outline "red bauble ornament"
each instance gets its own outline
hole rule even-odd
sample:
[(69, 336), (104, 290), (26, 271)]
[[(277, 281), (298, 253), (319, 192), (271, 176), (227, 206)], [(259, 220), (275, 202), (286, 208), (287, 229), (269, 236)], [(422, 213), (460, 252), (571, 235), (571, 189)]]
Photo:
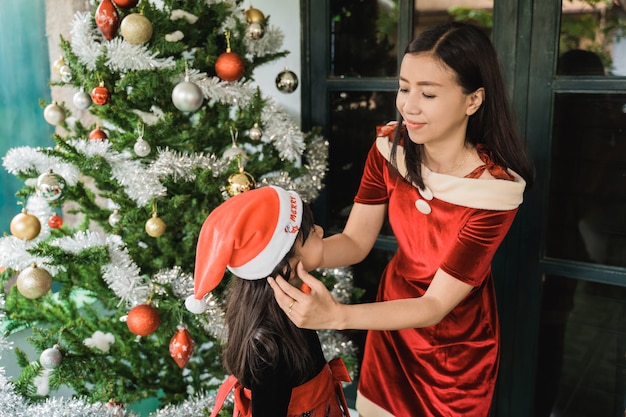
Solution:
[(113, 0), (116, 6), (117, 6), (124, 9), (129, 9), (134, 7), (138, 4), (139, 0)]
[(95, 87), (91, 93), (91, 97), (94, 104), (100, 105), (104, 105), (109, 102), (111, 97), (108, 89), (104, 86), (104, 82), (100, 82), (99, 86)]
[(232, 82), (238, 80), (242, 77), (245, 70), (245, 65), (243, 59), (236, 53), (229, 50), (218, 57), (215, 64), (215, 70), (217, 75), (223, 80)]
[(92, 140), (98, 140), (100, 141), (105, 140), (109, 137), (108, 136), (105, 131), (104, 131), (98, 127), (97, 127), (91, 131), (89, 135), (89, 139)]
[(111, 40), (116, 36), (120, 21), (119, 14), (111, 0), (102, 0), (95, 13), (95, 21), (97, 26), (107, 40)]
[(47, 222), (49, 227), (53, 229), (58, 229), (62, 227), (63, 223), (63, 219), (60, 215), (56, 214), (52, 214), (48, 219)]
[(154, 307), (148, 304), (136, 305), (131, 309), (127, 317), (127, 326), (131, 332), (139, 336), (147, 336), (156, 331), (160, 323), (158, 312)]
[(181, 369), (184, 368), (192, 355), (194, 350), (194, 342), (185, 326), (179, 325), (177, 331), (170, 341), (169, 348), (171, 356)]

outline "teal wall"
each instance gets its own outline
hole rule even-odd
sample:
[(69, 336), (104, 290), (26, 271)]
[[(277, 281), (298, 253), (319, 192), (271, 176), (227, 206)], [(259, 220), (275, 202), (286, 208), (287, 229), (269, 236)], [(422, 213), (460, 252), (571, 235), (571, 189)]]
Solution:
[[(19, 146), (53, 146), (51, 136), (55, 129), (43, 120), (43, 110), (39, 104), (39, 98), (50, 102), (50, 91), (48, 83), (50, 78), (48, 47), (46, 35), (45, 0), (26, 0), (12, 1), (0, 0), (0, 66), (0, 157), (4, 158), (9, 149)], [(20, 210), (14, 193), (24, 184), (0, 166), (0, 234), (9, 233), (10, 221)]]

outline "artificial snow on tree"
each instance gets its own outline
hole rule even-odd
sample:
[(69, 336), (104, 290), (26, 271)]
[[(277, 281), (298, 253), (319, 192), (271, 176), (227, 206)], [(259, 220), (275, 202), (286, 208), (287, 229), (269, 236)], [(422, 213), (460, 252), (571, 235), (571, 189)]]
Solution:
[[(162, 406), (153, 413), (158, 416), (201, 415), (212, 408), (215, 390), (227, 375), (219, 357), (225, 338), (222, 286), (202, 300), (192, 300), (195, 250), (199, 230), (210, 211), (236, 193), (271, 184), (295, 190), (309, 203), (320, 193), (327, 168), (328, 143), (316, 132), (304, 133), (274, 101), (251, 83), (255, 67), (287, 55), (280, 49), (284, 35), (258, 9), (243, 10), (240, 1), (194, 0), (130, 1), (100, 0), (91, 12), (78, 12), (71, 23), (71, 37), (60, 39), (63, 56), (53, 63), (60, 76), (59, 85), (75, 90), (73, 101), (79, 113), (88, 112), (96, 121), (90, 124), (72, 114), (65, 102), (42, 103), (42, 118), (58, 127), (48, 148), (16, 147), (3, 157), (3, 166), (26, 183), (17, 194), (16, 215), (11, 224), (11, 235), (0, 238), (1, 282), (9, 289), (1, 318), (6, 334), (28, 327), (34, 332), (29, 341), (41, 356), (33, 361), (19, 348), (14, 349), (23, 374), (13, 382), (0, 375), (0, 404), (16, 415), (127, 415), (127, 407), (146, 398), (157, 398)], [(355, 296), (350, 269), (337, 268), (318, 272), (340, 302), (350, 302)], [(354, 346), (338, 332), (319, 332), (327, 359), (341, 356), (354, 368)], [(48, 394), (66, 384), (76, 393), (73, 399), (48, 398)], [(262, 33), (250, 36), (250, 24), (262, 24)], [(65, 215), (77, 215), (80, 221), (64, 222)]]

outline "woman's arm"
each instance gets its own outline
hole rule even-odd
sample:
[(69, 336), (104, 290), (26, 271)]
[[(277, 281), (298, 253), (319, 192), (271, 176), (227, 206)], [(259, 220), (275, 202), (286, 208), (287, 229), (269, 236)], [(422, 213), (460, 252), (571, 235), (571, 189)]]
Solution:
[(323, 283), (304, 271), (301, 264), (298, 264), (297, 271), (298, 275), (311, 289), (311, 294), (305, 294), (281, 278), (273, 279), (268, 277), (268, 281), (274, 290), (276, 299), (281, 307), (298, 327), (314, 329), (400, 330), (398, 329), (425, 327), (437, 324), (441, 320), (470, 293), (473, 287), (464, 283), (441, 270), (437, 271), (425, 295), (416, 298), (370, 303), (349, 305), (338, 303), (332, 296)]
[(370, 252), (382, 227), (386, 214), (387, 204), (369, 205), (354, 203), (345, 227), (342, 232), (331, 236), (324, 239), (324, 251), (322, 264), (319, 266), (325, 268), (352, 265), (362, 261)]

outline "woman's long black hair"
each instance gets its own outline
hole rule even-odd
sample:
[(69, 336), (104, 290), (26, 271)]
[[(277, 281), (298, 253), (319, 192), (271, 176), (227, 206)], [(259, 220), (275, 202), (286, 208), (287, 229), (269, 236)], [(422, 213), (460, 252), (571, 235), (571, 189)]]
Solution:
[[(467, 95), (482, 87), (485, 91), (485, 98), (480, 108), (469, 118), (466, 140), (473, 145), (484, 144), (491, 153), (493, 161), (504, 168), (510, 168), (521, 176), (527, 183), (527, 189), (532, 186), (534, 179), (534, 170), (519, 135), (505, 86), (496, 52), (488, 36), (479, 27), (457, 22), (450, 22), (434, 26), (424, 31), (407, 46), (405, 54), (429, 53), (454, 71), (458, 83)], [(421, 173), (422, 146), (407, 139), (404, 143), (408, 180), (423, 188)], [(404, 128), (396, 130), (392, 151), (392, 160), (395, 166), (396, 153)]]
[[(269, 368), (276, 368), (281, 359), (290, 365), (291, 380), (301, 385), (310, 377), (312, 358), (301, 330), (294, 325), (275, 300), (273, 291), (265, 279), (249, 280), (233, 277), (230, 283), (227, 299), (225, 319), (228, 327), (228, 339), (222, 359), (227, 370), (236, 377), (245, 387), (251, 387), (253, 383), (260, 383), (262, 375)], [(303, 203), (303, 214), (300, 230), (296, 239), (304, 244), (315, 227), (313, 214), (307, 205)], [(291, 276), (292, 270), (289, 261), (295, 254), (295, 244), (283, 259), (275, 268), (271, 276), (281, 276), (288, 281)]]

